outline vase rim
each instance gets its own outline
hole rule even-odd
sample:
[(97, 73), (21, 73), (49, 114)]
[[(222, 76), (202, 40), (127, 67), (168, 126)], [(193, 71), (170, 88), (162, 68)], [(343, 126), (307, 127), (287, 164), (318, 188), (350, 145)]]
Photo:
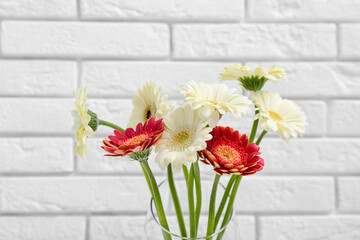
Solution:
[[(153, 208), (153, 199), (151, 196), (150, 204), (150, 208), (151, 214), (156, 223), (162, 230), (163, 231), (173, 236), (183, 240), (195, 240), (208, 239), (214, 237), (215, 237), (224, 230), (232, 219), (234, 208), (231, 211), (231, 213), (229, 219), (223, 227), (219, 229), (211, 235), (209, 236), (205, 236), (193, 238), (189, 237), (183, 237), (168, 230), (163, 227), (159, 222), (154, 213)], [(165, 182), (169, 181), (166, 179), (164, 179), (158, 184), (159, 189)], [(206, 176), (202, 179), (205, 180), (211, 180), (210, 177), (211, 176)], [(183, 179), (180, 177), (174, 177), (174, 180)], [(221, 183), (219, 183), (220, 186), (224, 189), (225, 189), (225, 186)]]

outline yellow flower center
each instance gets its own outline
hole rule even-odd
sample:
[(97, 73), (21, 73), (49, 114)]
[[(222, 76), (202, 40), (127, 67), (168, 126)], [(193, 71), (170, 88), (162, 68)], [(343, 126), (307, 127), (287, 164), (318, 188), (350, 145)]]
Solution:
[(269, 110), (268, 112), (270, 116), (273, 120), (281, 122), (279, 121), (283, 121), (283, 118), (277, 113), (273, 111)]
[(146, 134), (141, 134), (143, 135), (139, 135), (129, 139), (125, 142), (124, 141), (124, 145), (132, 145), (136, 144), (134, 145), (138, 144), (143, 141), (147, 139), (148, 135)]
[(215, 150), (216, 154), (224, 160), (229, 162), (232, 163), (236, 161), (237, 160), (241, 160), (242, 158), (242, 157), (239, 153), (239, 152), (235, 150), (235, 149), (230, 146), (224, 145), (220, 145), (222, 146), (218, 146)]
[(237, 147), (232, 146), (228, 144), (224, 145), (222, 144), (217, 146), (213, 149), (213, 153), (219, 161), (219, 163), (223, 165), (228, 164), (232, 164), (235, 166), (241, 165), (246, 159), (248, 155), (244, 150), (243, 148)]
[(193, 136), (187, 131), (181, 131), (171, 139), (168, 144), (168, 148), (174, 151), (182, 151), (184, 150), (192, 144), (193, 140)]

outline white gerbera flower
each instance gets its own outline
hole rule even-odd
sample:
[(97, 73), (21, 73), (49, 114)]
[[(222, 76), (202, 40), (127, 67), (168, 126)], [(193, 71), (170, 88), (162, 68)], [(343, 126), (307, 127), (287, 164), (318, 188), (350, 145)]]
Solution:
[(128, 127), (131, 128), (136, 128), (138, 123), (143, 123), (147, 120), (154, 116), (156, 120), (162, 118), (169, 112), (174, 108), (171, 104), (166, 103), (168, 95), (161, 97), (161, 88), (157, 87), (156, 82), (147, 82), (143, 87), (139, 89), (137, 94), (134, 97), (132, 103), (134, 107), (129, 120)]
[(87, 137), (93, 137), (94, 133), (93, 129), (89, 125), (91, 117), (88, 113), (88, 104), (86, 103), (86, 99), (88, 95), (86, 88), (80, 88), (75, 91), (76, 102), (75, 100), (76, 109), (71, 112), (74, 117), (74, 121), (73, 130), (75, 134), (75, 139), (77, 144), (75, 149), (75, 153), (84, 158), (88, 157), (87, 156)]
[(247, 66), (240, 66), (236, 64), (224, 68), (223, 72), (220, 75), (220, 79), (225, 80), (238, 80), (242, 88), (252, 91), (257, 91), (261, 89), (267, 80), (274, 82), (278, 82), (278, 79), (283, 79), (286, 74), (284, 69), (278, 69), (275, 65), (268, 69), (260, 67), (253, 69)]
[(266, 131), (273, 131), (277, 133), (282, 139), (288, 141), (292, 137), (296, 138), (298, 134), (301, 135), (305, 132), (305, 126), (307, 125), (306, 118), (305, 114), (301, 110), (295, 103), (286, 99), (282, 99), (278, 93), (271, 92), (267, 91), (260, 91), (258, 92), (253, 92), (249, 95), (253, 100), (254, 103), (259, 110), (259, 114), (255, 117), (260, 118), (261, 116), (260, 124), (260, 128)]
[(236, 89), (232, 88), (228, 88), (225, 84), (207, 84), (202, 82), (198, 83), (194, 81), (188, 82), (181, 91), (185, 96), (184, 101), (190, 104), (193, 110), (199, 109), (201, 116), (206, 119), (212, 119), (212, 116), (214, 116), (214, 111), (218, 116), (217, 111), (221, 114), (226, 114), (224, 113), (229, 112), (240, 118), (247, 114), (251, 112), (249, 106), (251, 102), (248, 98), (240, 94), (235, 94)]
[(161, 138), (156, 145), (156, 149), (157, 155), (155, 160), (163, 171), (171, 162), (175, 170), (179, 171), (184, 163), (185, 166), (197, 161), (197, 152), (206, 148), (206, 141), (212, 138), (210, 134), (211, 128), (207, 126), (208, 122), (199, 117), (199, 113), (197, 111), (193, 111), (189, 105), (184, 106), (186, 107), (180, 107), (176, 109), (164, 118), (165, 128)]

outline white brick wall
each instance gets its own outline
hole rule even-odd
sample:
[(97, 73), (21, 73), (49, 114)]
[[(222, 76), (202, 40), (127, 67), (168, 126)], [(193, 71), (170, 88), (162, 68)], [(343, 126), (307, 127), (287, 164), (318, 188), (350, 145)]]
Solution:
[[(88, 86), (90, 93), (90, 107), (103, 118), (125, 126), (131, 111), (131, 98), (139, 86), (150, 80), (156, 81), (173, 100), (179, 99), (178, 87), (189, 80), (217, 82), (219, 73), (224, 66), (234, 63), (269, 66), (276, 64), (288, 71), (288, 79), (276, 84), (268, 84), (267, 88), (297, 102), (307, 114), (310, 125), (304, 139), (296, 139), (287, 144), (271, 134), (263, 141), (261, 150), (265, 159), (265, 169), (255, 176), (242, 179), (237, 203), (238, 221), (241, 226), (241, 239), (254, 240), (360, 240), (360, 1), (356, 0), (204, 0), (200, 1), (180, 0), (144, 0), (138, 1), (108, 0), (0, 0), (0, 240), (108, 240), (123, 239), (142, 240), (144, 218), (149, 202), (149, 194), (138, 163), (124, 159), (104, 157), (99, 145), (109, 130), (100, 129), (95, 138), (89, 140), (89, 160), (74, 157), (74, 142), (71, 134), (73, 101), (72, 92), (79, 85)], [(251, 118), (240, 121), (226, 115), (222, 120), (223, 124), (229, 124), (243, 132), (250, 133)], [(158, 177), (162, 178), (160, 171), (151, 159), (150, 163)], [(237, 84), (228, 82), (233, 88)]]

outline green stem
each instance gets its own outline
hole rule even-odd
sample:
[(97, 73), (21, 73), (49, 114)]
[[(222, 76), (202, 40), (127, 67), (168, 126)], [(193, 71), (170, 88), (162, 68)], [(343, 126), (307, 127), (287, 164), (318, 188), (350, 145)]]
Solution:
[(261, 142), (264, 136), (266, 135), (267, 131), (263, 130), (261, 134), (257, 140), (256, 143), (256, 145), (259, 145)]
[(196, 233), (197, 235), (201, 210), (202, 204), (202, 195), (201, 186), (200, 171), (198, 163), (198, 160), (193, 164), (194, 168), (195, 187), (196, 189), (196, 207), (195, 211), (196, 215)]
[(221, 217), (223, 211), (225, 207), (226, 203), (229, 198), (229, 195), (234, 182), (236, 179), (236, 175), (232, 175), (232, 176), (229, 181), (225, 190), (221, 201), (216, 214), (215, 219), (213, 230), (215, 232), (217, 225)]
[(125, 132), (125, 130), (119, 126), (110, 122), (102, 120), (99, 120), (99, 125), (101, 125), (109, 127), (120, 131)]
[(194, 206), (194, 194), (193, 190), (194, 186), (194, 167), (192, 163), (190, 170), (188, 178), (188, 185), (187, 183), (188, 189), (189, 214), (190, 226), (190, 236), (191, 238), (195, 238), (196, 236), (196, 218)]
[[(233, 189), (232, 190), (229, 201), (224, 217), (221, 227), (222, 228), (226, 225), (229, 220), (233, 207), (234, 202), (236, 197), (236, 195), (240, 182), (242, 178), (242, 176), (236, 176), (236, 178)], [(223, 236), (226, 229), (226, 227), (223, 231), (218, 234), (217, 240), (221, 240)]]
[[(255, 138), (258, 126), (259, 120), (260, 119), (255, 119), (257, 120), (254, 120), (250, 136), (249, 140), (249, 144), (253, 142)], [(259, 112), (259, 110), (256, 110), (255, 113), (255, 117)], [(255, 107), (256, 109), (256, 106)]]
[[(217, 189), (218, 185), (221, 175), (217, 174), (216, 173), (215, 178), (213, 184), (210, 198), (209, 209), (208, 221), (207, 234), (206, 236), (208, 237), (212, 235), (213, 234), (215, 217), (215, 205)], [(206, 238), (210, 240), (213, 238)]]
[[(144, 170), (145, 177), (150, 183), (150, 192), (152, 192), (152, 194), (159, 218), (160, 223), (162, 227), (168, 231), (169, 231), (169, 227), (167, 222), (166, 217), (161, 198), (157, 183), (156, 182), (155, 178), (149, 166), (147, 161), (140, 161), (141, 165), (145, 171)], [(170, 234), (163, 230), (162, 232), (165, 240), (171, 240), (171, 238)]]
[(181, 234), (182, 237), (186, 238), (187, 236), (187, 234), (183, 216), (180, 203), (176, 189), (175, 183), (174, 181), (172, 167), (170, 163), (167, 168), (168, 181), (170, 190), (172, 197), (178, 221), (179, 227)]
[(184, 165), (182, 165), (184, 176), (184, 177), (186, 181), (187, 184), (188, 178), (188, 170), (186, 166)]

